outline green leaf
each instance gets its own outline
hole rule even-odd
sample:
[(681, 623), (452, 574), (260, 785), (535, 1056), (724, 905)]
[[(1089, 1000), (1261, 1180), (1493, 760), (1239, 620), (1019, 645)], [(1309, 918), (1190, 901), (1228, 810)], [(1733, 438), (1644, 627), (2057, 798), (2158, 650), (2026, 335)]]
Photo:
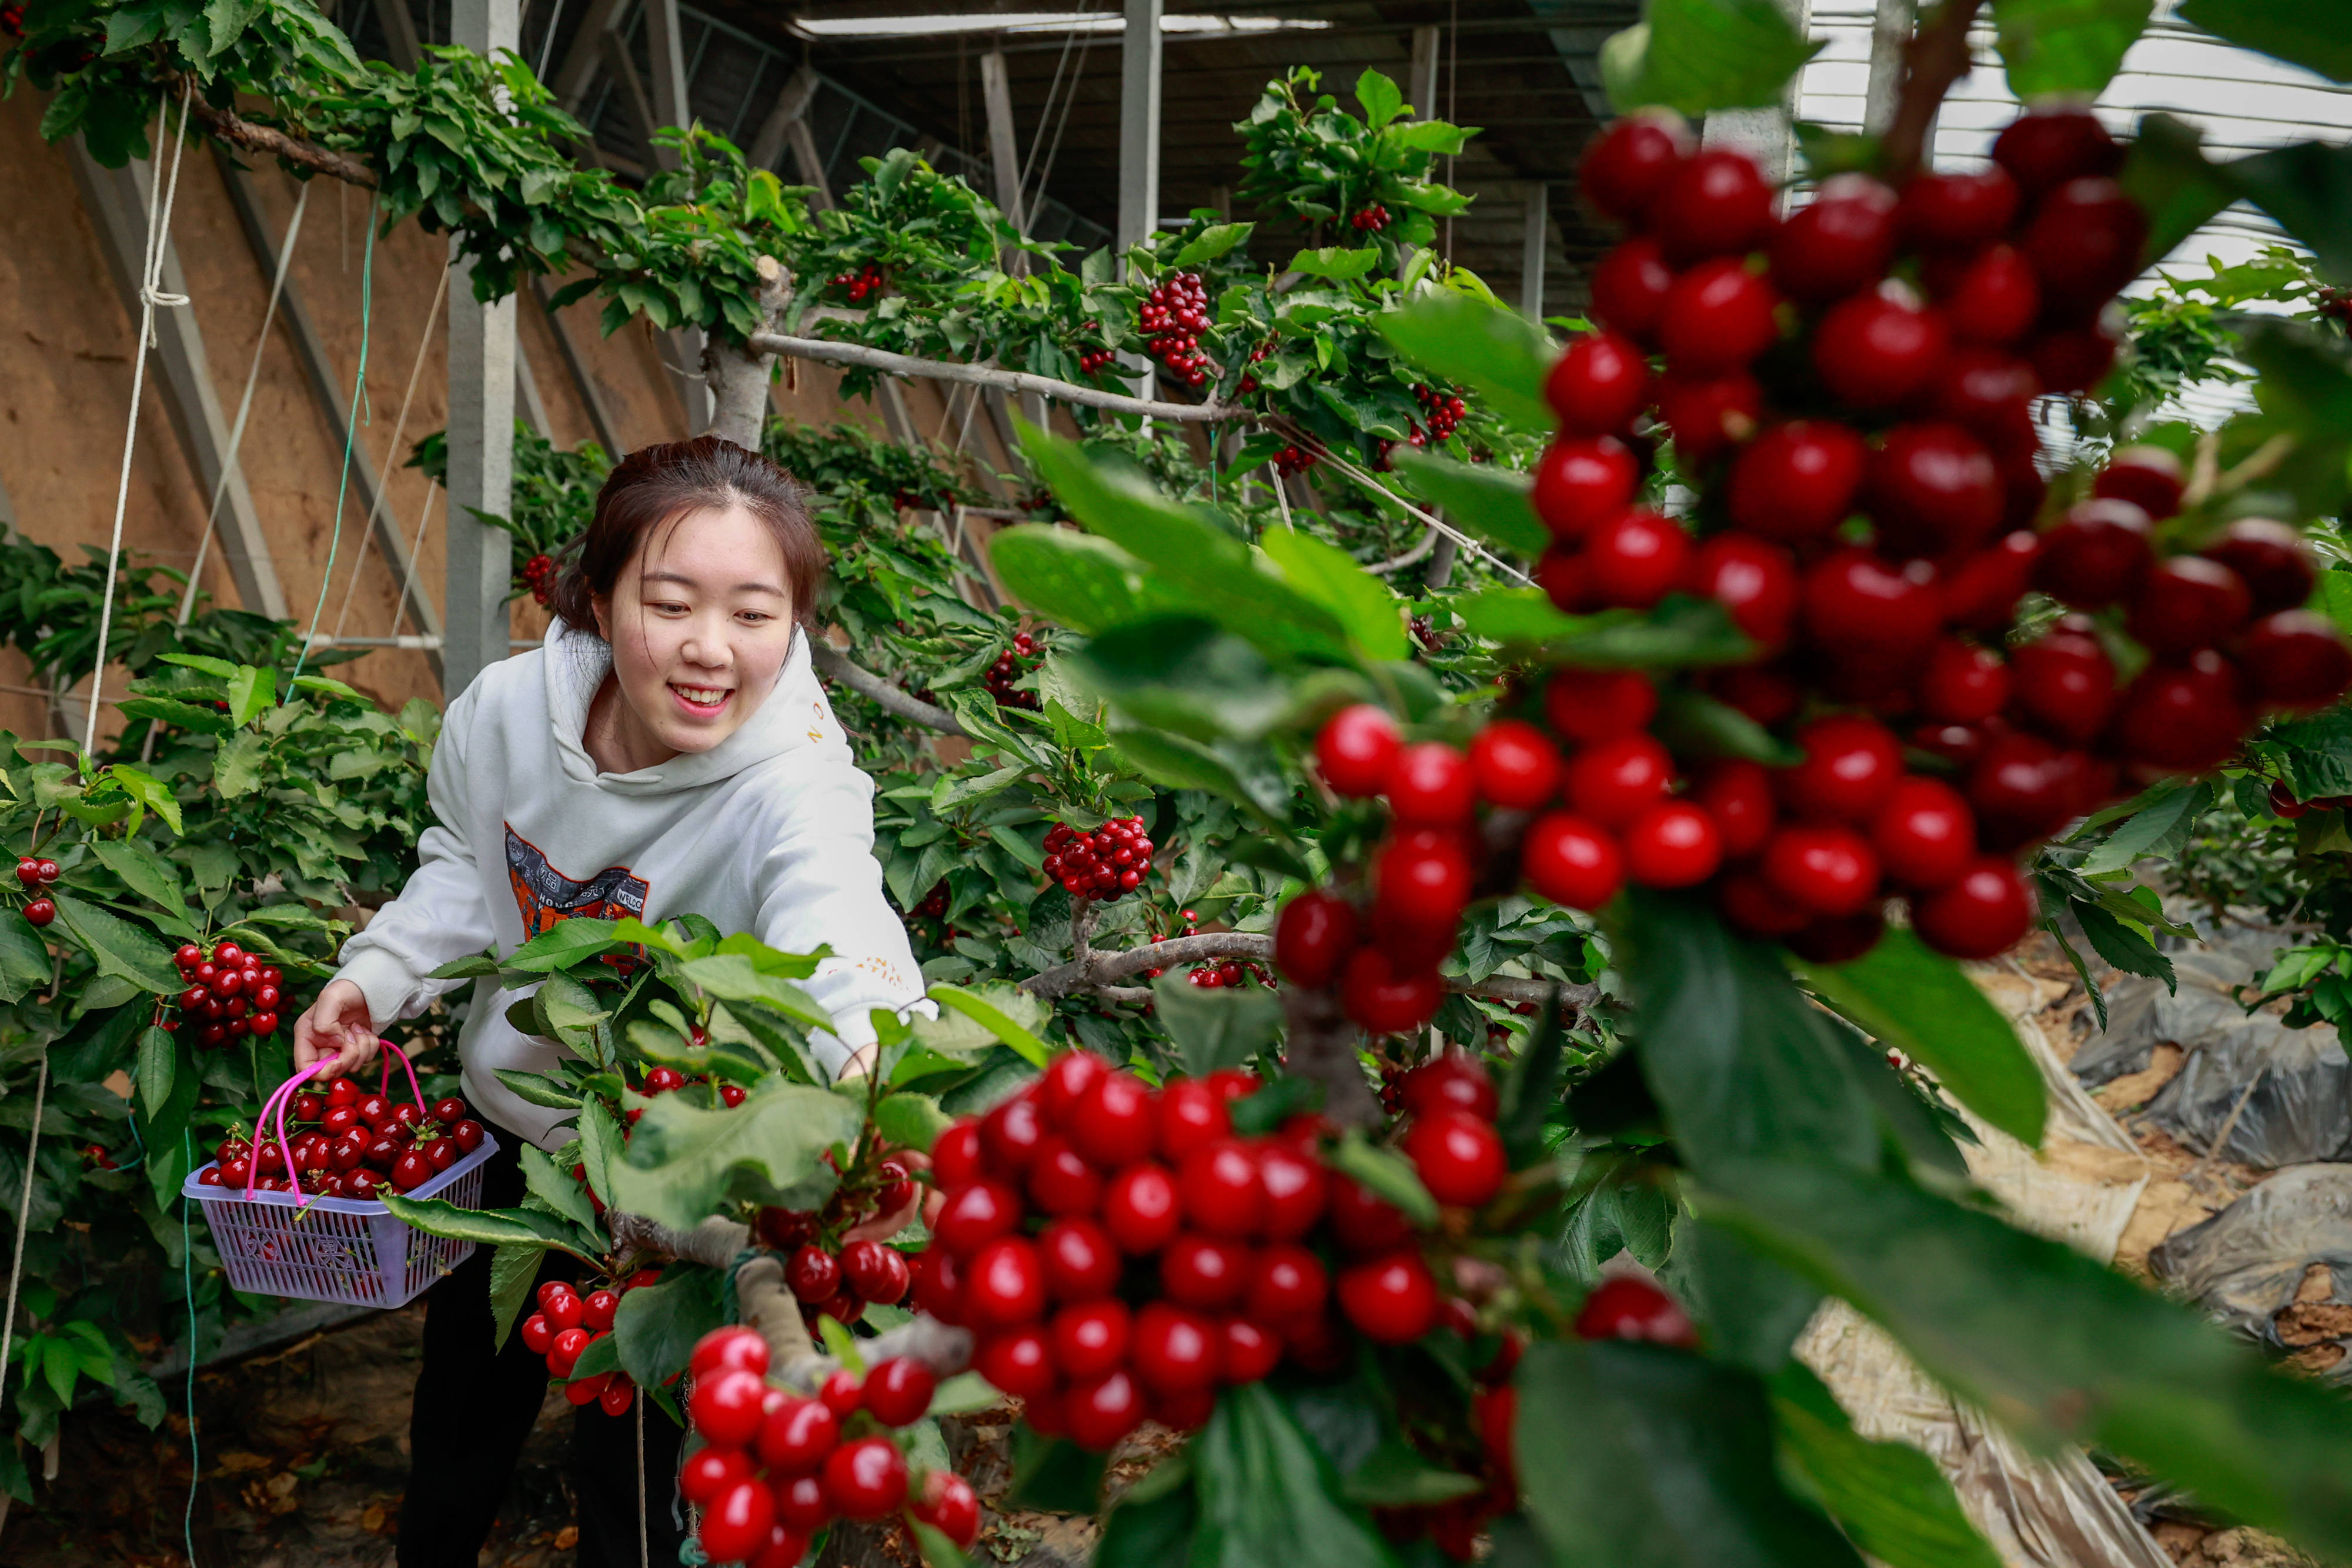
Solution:
[(1559, 1104), (1565, 1057), (1565, 1034), (1557, 997), (1547, 1003), (1527, 1044), (1508, 1066), (1500, 1087), (1496, 1124), (1514, 1171), (1538, 1163), (1548, 1152), (1544, 1133), (1550, 1114)]
[(2084, 877), (2095, 877), (2126, 869), (2180, 826), (2210, 805), (2213, 798), (2210, 783), (2176, 779), (2150, 792), (2149, 797), (2086, 856), (2077, 872)]
[(876, 1128), (890, 1145), (928, 1152), (938, 1134), (953, 1124), (933, 1097), (921, 1093), (902, 1092), (887, 1094), (875, 1108)]
[(1396, 1207), (1417, 1228), (1433, 1228), (1440, 1219), (1437, 1203), (1422, 1183), (1414, 1168), (1399, 1155), (1367, 1143), (1360, 1131), (1350, 1128), (1331, 1149), (1328, 1157), (1331, 1167), (1350, 1177), (1368, 1191)]
[(178, 1062), (175, 1035), (152, 1025), (142, 1033), (138, 1055), (137, 1080), (141, 1102), (151, 1120), (159, 1114), (172, 1096)]
[(2339, 83), (2352, 82), (2352, 34), (2340, 3), (2314, 7), (2282, 5), (2276, 0), (2182, 0), (2176, 16), (2221, 38), (2307, 68)]
[(1188, 1561), (1199, 1512), (1188, 1456), (1179, 1453), (1167, 1458), (1123, 1493), (1104, 1520), (1102, 1533), (1092, 1558), (1091, 1568), (1172, 1568)]
[(556, 1218), (529, 1209), (486, 1210), (464, 1208), (440, 1198), (416, 1199), (384, 1192), (378, 1197), (396, 1218), (413, 1228), (431, 1235), (490, 1246), (531, 1245), (556, 1247), (593, 1264), (596, 1262), (595, 1249), (575, 1228)]
[(612, 1168), (620, 1162), (625, 1146), (621, 1127), (601, 1099), (588, 1098), (580, 1106), (579, 1128), (581, 1136), (582, 1163), (592, 1192), (609, 1207), (613, 1203)]
[(1239, 1066), (1273, 1043), (1282, 1025), (1283, 1010), (1279, 997), (1265, 989), (1208, 989), (1192, 985), (1183, 973), (1172, 969), (1152, 983), (1156, 1020), (1176, 1044), (1189, 1074), (1200, 1078), (1223, 1069)]
[(1365, 123), (1370, 129), (1377, 130), (1388, 124), (1402, 113), (1406, 106), (1402, 92), (1392, 79), (1376, 70), (1367, 68), (1359, 77), (1355, 89), (1357, 99), (1365, 111)]
[(258, 788), (269, 748), (268, 739), (257, 731), (242, 730), (229, 737), (220, 747), (214, 759), (214, 786), (224, 799), (238, 799)]
[(1090, 1514), (1097, 1512), (1107, 1457), (1083, 1449), (1066, 1438), (1039, 1435), (1023, 1422), (1013, 1432), (1012, 1479), (1003, 1499), (1004, 1507), (1053, 1512)]
[(45, 943), (17, 908), (0, 909), (0, 1003), (14, 1003), (30, 992), (49, 983), (54, 975), (53, 959)]
[(601, 956), (624, 945), (613, 921), (577, 915), (563, 920), (528, 941), (500, 961), (504, 968), (541, 974), (570, 967), (583, 960)]
[(1197, 1515), (1188, 1568), (1377, 1568), (1396, 1563), (1392, 1552), (1361, 1510), (1344, 1502), (1332, 1464), (1262, 1381), (1228, 1389), (1218, 1399), (1213, 1415), (1188, 1448)]
[(1250, 223), (1211, 225), (1183, 246), (1168, 264), (1175, 269), (1192, 268), (1223, 256), (1248, 239), (1255, 225)]
[(175, 867), (140, 841), (95, 839), (89, 844), (97, 858), (134, 891), (168, 911), (178, 913), (185, 907), (186, 896)]
[(1318, 249), (1298, 251), (1293, 257), (1286, 270), (1339, 282), (1347, 282), (1364, 277), (1380, 264), (1380, 253), (1376, 247), (1353, 248), (1339, 246), (1328, 246)]
[(1392, 462), (1425, 497), (1444, 509), (1449, 520), (1511, 554), (1528, 558), (1540, 557), (1549, 546), (1550, 537), (1532, 510), (1530, 476), (1491, 464), (1464, 464), (1402, 445), (1391, 454)]
[(1770, 947), (1734, 936), (1701, 899), (1633, 889), (1629, 895), (1621, 958), (1641, 1022), (1637, 1049), (1642, 1073), (1669, 1118), (1679, 1151), (1702, 1174), (1724, 1161), (1767, 1154), (1869, 1166), (1878, 1153), (1878, 1123), (1830, 1026), (1802, 997)]
[(276, 703), (277, 671), (241, 664), (226, 684), (232, 725), (241, 729)]
[(1734, 1228), (1827, 1291), (1842, 1297), (1892, 1333), (1928, 1375), (1984, 1408), (2027, 1442), (2099, 1445), (2197, 1494), (2201, 1506), (2288, 1535), (2320, 1557), (2352, 1555), (2352, 1411), (2338, 1393), (2271, 1369), (2255, 1350), (2236, 1343), (2187, 1306), (2168, 1301), (2061, 1242), (2032, 1235), (1899, 1179), (1827, 1166), (1749, 1162), (1724, 1165), (1695, 1197), (1705, 1219)]
[(545, 1108), (565, 1110), (579, 1110), (583, 1098), (578, 1092), (567, 1089), (545, 1075), (516, 1070), (493, 1069), (493, 1073), (503, 1085), (529, 1103)]
[(88, 952), (102, 974), (114, 975), (154, 994), (170, 994), (184, 988), (168, 950), (145, 930), (100, 907), (58, 890), (51, 894), (60, 919), (77, 941)]
[(1476, 391), (1499, 417), (1530, 433), (1550, 434), (1559, 421), (1543, 396), (1543, 385), (1558, 350), (1544, 329), (1521, 316), (1461, 293), (1432, 291), (1415, 297), (1400, 308), (1377, 317), (1373, 324), (1401, 353), (1431, 371)]
[(2306, 141), (2282, 146), (2229, 164), (2237, 192), (2273, 218), (2294, 237), (2313, 249), (2315, 268), (2339, 284), (2352, 277), (2352, 214), (2345, 205), (2352, 197), (2352, 147), (2318, 141)]
[(1344, 1482), (1343, 1494), (1353, 1501), (1374, 1507), (1433, 1506), (1483, 1490), (1486, 1483), (1475, 1477), (1435, 1466), (1402, 1440), (1391, 1437), (1349, 1471)]
[(1115, 752), (1145, 779), (1164, 788), (1199, 789), (1225, 798), (1246, 809), (1268, 829), (1276, 826), (1275, 801), (1261, 797), (1232, 762), (1213, 749), (1179, 735), (1144, 728), (1121, 729), (1113, 736)]
[(585, 1190), (568, 1170), (559, 1169), (551, 1155), (535, 1145), (524, 1142), (519, 1152), (528, 1191), (562, 1217), (567, 1218), (593, 1234), (602, 1226)]
[(1773, 0), (1648, 0), (1643, 23), (1609, 39), (1601, 61), (1609, 95), (1619, 112), (1661, 104), (1695, 118), (1722, 110), (1770, 108), (1781, 104), (1796, 74), (1824, 45), (1808, 40)]
[[(1159, 615), (1107, 631), (1067, 659), (1070, 667), (1124, 716), (1143, 727), (1172, 730), (1190, 738), (1211, 743), (1231, 737), (1256, 739), (1290, 716), (1297, 704), (1291, 683), (1282, 680), (1253, 646), (1202, 617)], [(1083, 732), (1063, 725), (1096, 750), (1110, 742), (1108, 735), (1090, 727)], [(1057, 733), (1057, 743), (1068, 747), (1069, 740)]]
[(1970, 1523), (1943, 1472), (1927, 1454), (1900, 1442), (1863, 1438), (1815, 1374), (1793, 1360), (1774, 1378), (1771, 1402), (1780, 1454), (1811, 1483), (1822, 1504), (1861, 1550), (1890, 1568), (2002, 1568), (2000, 1556)]
[(1776, 737), (1744, 713), (1700, 692), (1675, 685), (1662, 692), (1654, 730), (1676, 756), (1737, 758), (1787, 768), (1803, 760), (1802, 752)]
[(1263, 537), (1262, 549), (1281, 569), (1286, 583), (1322, 606), (1339, 622), (1359, 656), (1371, 662), (1402, 661), (1411, 653), (1401, 601), (1383, 580), (1366, 571), (1352, 557), (1338, 547), (1296, 528), (1269, 528)]
[[(926, 993), (929, 998), (973, 1021), (996, 1040), (1008, 1046), (1039, 1069), (1045, 1068), (1053, 1053), (1045, 1042), (1008, 1014), (996, 1001), (978, 991), (942, 982), (932, 985)], [(925, 1042), (941, 1048), (927, 1036)]]
[(1517, 1393), (1515, 1440), (1525, 1507), (1559, 1563), (1629, 1568), (1860, 1568), (1860, 1557), (1823, 1517), (1785, 1491), (1776, 1470), (1770, 1406), (1762, 1383), (1751, 1374), (1675, 1350), (1640, 1343), (1538, 1342), (1527, 1350), (1514, 1379)]
[(494, 1320), (495, 1347), (502, 1349), (525, 1302), (530, 1300), (548, 1248), (535, 1244), (509, 1243), (496, 1246), (490, 1259), (490, 1301)]
[(671, 1264), (657, 1283), (623, 1293), (612, 1333), (624, 1369), (642, 1386), (658, 1386), (687, 1368), (696, 1343), (703, 1335), (729, 1322), (724, 1306), (728, 1277), (722, 1271), (689, 1265)]
[(740, 1107), (703, 1109), (677, 1095), (661, 1095), (644, 1107), (623, 1159), (611, 1165), (609, 1205), (680, 1229), (690, 1228), (730, 1201), (743, 1201), (803, 1209), (819, 1207), (839, 1180), (822, 1157), (829, 1145), (854, 1140), (862, 1120), (858, 1109), (830, 1092), (796, 1084), (773, 1083), (758, 1088)]
[(1547, 643), (1571, 638), (1589, 623), (1589, 618), (1570, 617), (1555, 607), (1541, 588), (1486, 589), (1456, 598), (1451, 607), (1473, 634), (1483, 639), (1508, 645)]
[(1052, 525), (1023, 523), (998, 531), (989, 542), (990, 559), (1001, 581), (1019, 603), (1043, 617), (1091, 634), (1157, 612), (1181, 610), (1181, 596), (1163, 589), (1148, 575), (1141, 562), (1108, 539)]
[(1791, 966), (1830, 1005), (1887, 1047), (1922, 1061), (1948, 1092), (1993, 1125), (2031, 1146), (2039, 1146), (2047, 1113), (2046, 1093), (2040, 1071), (2011, 1025), (1953, 961), (1931, 951), (1907, 928), (1890, 928), (1866, 956), (1843, 964), (1820, 965), (1791, 957)]
[(2146, 29), (2153, 10), (2153, 0), (1993, 0), (1991, 9), (2010, 91), (2025, 100), (2053, 95), (2093, 97), (2104, 90), (2120, 68), (2126, 52)]

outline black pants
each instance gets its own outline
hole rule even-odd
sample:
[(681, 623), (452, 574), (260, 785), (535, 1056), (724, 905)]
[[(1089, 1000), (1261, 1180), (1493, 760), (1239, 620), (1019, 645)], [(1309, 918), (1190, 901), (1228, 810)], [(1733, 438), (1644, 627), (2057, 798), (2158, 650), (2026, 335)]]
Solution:
[[(423, 1362), (411, 1411), (411, 1475), (400, 1511), (397, 1568), (473, 1568), (509, 1486), (517, 1460), (542, 1407), (549, 1378), (543, 1358), (522, 1344), (519, 1322), (537, 1307), (527, 1303), (503, 1349), (495, 1351), (489, 1290), (490, 1248), (482, 1247), (427, 1293)], [(593, 1403), (576, 1409), (566, 1467), (577, 1501), (580, 1568), (637, 1568), (640, 1505), (649, 1500), (645, 1525), (651, 1563), (675, 1564), (684, 1533), (674, 1485), (683, 1433), (666, 1413), (640, 1395), (635, 1408), (615, 1419)], [(493, 1126), (500, 1150), (484, 1168), (483, 1207), (511, 1207), (525, 1196), (517, 1134)], [(551, 1249), (538, 1278), (575, 1281), (583, 1270), (577, 1260)], [(643, 1408), (646, 1487), (641, 1498), (637, 1482), (637, 1411)]]

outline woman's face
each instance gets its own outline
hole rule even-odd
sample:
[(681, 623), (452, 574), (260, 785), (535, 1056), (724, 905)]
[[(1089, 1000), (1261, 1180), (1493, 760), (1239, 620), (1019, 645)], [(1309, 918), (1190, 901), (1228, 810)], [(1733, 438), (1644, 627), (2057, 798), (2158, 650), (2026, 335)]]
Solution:
[(783, 553), (768, 527), (739, 505), (692, 512), (675, 524), (653, 528), (608, 594), (594, 601), (599, 631), (613, 649), (614, 674), (633, 750), (690, 754), (712, 749), (742, 726), (771, 693), (793, 644), (794, 612)]

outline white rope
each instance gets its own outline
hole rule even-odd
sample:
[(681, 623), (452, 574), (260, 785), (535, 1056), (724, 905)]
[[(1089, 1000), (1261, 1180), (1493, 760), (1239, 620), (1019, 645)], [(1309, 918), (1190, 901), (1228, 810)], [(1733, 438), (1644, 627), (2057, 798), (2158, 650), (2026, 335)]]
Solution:
[(199, 545), (174, 622), (184, 626), (189, 622), (226, 490), (236, 470), (243, 440), (257, 385), (257, 380), (312, 185), (306, 180), (301, 185), (280, 246), (261, 328), (257, 338), (247, 376)]
[(1525, 585), (1533, 586), (1535, 580), (1493, 555), (1475, 538), (1432, 514), (1404, 500), (1355, 465), (1339, 455), (1310, 434), (1301, 431), (1301, 440), (1317, 450), (1321, 459), (1351, 481), (1376, 493), (1436, 531), (1453, 538), (1458, 546), (1485, 559), (1501, 572)]
[(35, 1159), (46, 1093), (48, 1047), (45, 1044), (40, 1057), (33, 1119), (28, 1134), (27, 1152), (13, 1247), (13, 1256), (5, 1316), (0, 1316), (0, 1376), (5, 1376), (13, 1337), (13, 1326), (22, 1273), (22, 1265), (35, 1174)]
[(645, 1442), (645, 1409), (647, 1396), (641, 1388), (633, 1402), (635, 1407), (635, 1438), (637, 1478), (637, 1505), (641, 1568), (650, 1568)]
[[(85, 762), (93, 751), (101, 705), (102, 676), (106, 662), (136, 434), (143, 393), (144, 366), (154, 331), (154, 314), (156, 308), (185, 306), (186, 297), (164, 293), (160, 287), (187, 125), (186, 104), (193, 89), (193, 77), (183, 78), (183, 105), (167, 179), (151, 189), (148, 235), (141, 285), (142, 317), (133, 361), (134, 373), (110, 546), (88, 717), (81, 751)], [(165, 102), (159, 94), (159, 128), (166, 116)]]
[(390, 476), (399, 461), (405, 427), (425, 360), (446, 297), (450, 268), (444, 267), (420, 341), (375, 491), (332, 636), (341, 636), (375, 528), (387, 503)]

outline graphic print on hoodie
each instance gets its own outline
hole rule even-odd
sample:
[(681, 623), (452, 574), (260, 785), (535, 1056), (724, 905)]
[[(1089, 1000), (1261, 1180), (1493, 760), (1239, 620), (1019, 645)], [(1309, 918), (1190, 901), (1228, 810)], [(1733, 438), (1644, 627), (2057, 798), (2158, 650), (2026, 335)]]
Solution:
[(581, 916), (614, 920), (628, 917), (644, 918), (649, 885), (625, 866), (607, 867), (583, 881), (570, 878), (551, 864), (545, 853), (518, 834), (510, 823), (506, 825), (506, 863), (526, 939), (536, 937), (564, 919)]

